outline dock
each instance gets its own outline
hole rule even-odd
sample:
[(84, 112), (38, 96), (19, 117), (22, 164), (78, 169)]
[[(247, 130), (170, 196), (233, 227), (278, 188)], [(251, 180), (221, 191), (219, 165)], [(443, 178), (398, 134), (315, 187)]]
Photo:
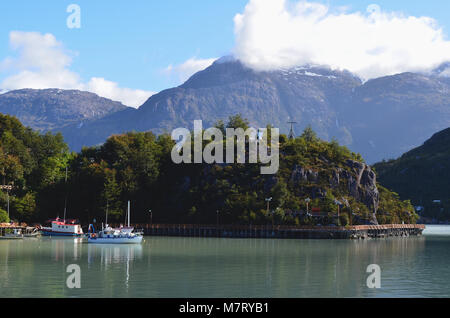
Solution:
[(8, 231), (17, 230), (19, 230), (18, 229), (22, 231), (22, 233), (30, 233), (37, 227), (31, 227), (24, 223), (16, 224), (18, 223), (0, 223), (0, 237), (4, 236)]
[(295, 226), (269, 225), (265, 226), (257, 225), (201, 225), (179, 224), (134, 224), (134, 228), (143, 231), (144, 235), (151, 236), (171, 236), (194, 237), (246, 238), (265, 238), (288, 239), (364, 239), (379, 238), (398, 237), (421, 236), (426, 225), (416, 224), (363, 225), (341, 227), (317, 226)]

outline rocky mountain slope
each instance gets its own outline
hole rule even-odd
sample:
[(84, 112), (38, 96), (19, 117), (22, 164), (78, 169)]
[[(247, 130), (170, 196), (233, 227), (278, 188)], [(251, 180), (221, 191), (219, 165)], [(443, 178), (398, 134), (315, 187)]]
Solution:
[(409, 73), (405, 73), (397, 75), (374, 79), (357, 88), (352, 96), (352, 102), (343, 116), (345, 119), (342, 124), (347, 126), (353, 137), (353, 142), (350, 146), (354, 151), (359, 151), (368, 158), (369, 162), (379, 161), (383, 159), (392, 159), (411, 149), (420, 145), (438, 131), (450, 127), (450, 82), (448, 78)]
[(101, 143), (112, 134), (133, 130), (140, 131), (150, 130), (159, 133), (178, 127), (192, 127), (193, 119), (202, 119), (206, 126), (237, 112), (248, 118), (253, 126), (264, 127), (269, 123), (287, 133), (289, 128), (288, 121), (297, 120), (296, 130), (300, 131), (310, 123), (320, 137), (329, 140), (336, 138), (343, 144), (349, 146), (352, 151), (359, 152), (371, 163), (387, 158), (393, 158), (421, 143), (437, 131), (450, 126), (450, 79), (438, 76), (407, 73), (375, 79), (364, 83), (350, 72), (334, 70), (324, 67), (313, 66), (266, 72), (257, 72), (243, 66), (238, 60), (222, 59), (203, 71), (197, 73), (181, 86), (163, 91), (153, 96), (137, 110), (127, 110), (110, 115), (78, 129), (74, 126), (67, 127), (63, 132), (71, 147), (78, 149), (82, 146)]
[(16, 116), (24, 125), (42, 131), (58, 130), (68, 125), (74, 125), (79, 128), (83, 123), (102, 118), (109, 114), (127, 109), (123, 104), (106, 99), (92, 93), (74, 90), (48, 89), (41, 90), (29, 89), (23, 89), (8, 92), (0, 95), (0, 113)]
[(287, 120), (297, 120), (299, 131), (310, 123), (321, 137), (328, 139), (336, 137), (346, 144), (351, 144), (351, 136), (346, 128), (339, 125), (339, 112), (349, 103), (352, 90), (361, 85), (361, 81), (349, 72), (334, 71), (329, 69), (317, 67), (303, 67), (273, 72), (256, 72), (247, 68), (237, 61), (219, 60), (203, 71), (197, 73), (181, 86), (163, 91), (153, 96), (137, 110), (128, 110), (105, 117), (77, 131), (75, 126), (69, 127), (63, 131), (70, 145), (76, 149), (84, 145), (90, 145), (103, 142), (111, 134), (134, 130), (139, 131), (151, 130), (157, 133), (168, 132), (177, 127), (192, 127), (194, 119), (202, 119), (205, 126), (211, 126), (218, 120), (239, 113), (249, 119), (253, 127), (265, 127), (269, 123), (287, 133), (289, 127)]

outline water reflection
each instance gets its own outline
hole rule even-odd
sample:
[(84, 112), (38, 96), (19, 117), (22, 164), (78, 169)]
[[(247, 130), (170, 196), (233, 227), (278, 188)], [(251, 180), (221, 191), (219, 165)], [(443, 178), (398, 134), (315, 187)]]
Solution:
[(53, 237), (51, 238), (44, 238), (41, 240), (47, 241), (48, 239), (51, 243), (52, 259), (55, 261), (60, 261), (65, 262), (67, 258), (67, 260), (72, 260), (76, 262), (80, 259), (82, 251), (82, 245), (85, 241), (81, 238), (59, 238)]
[(118, 280), (123, 280), (125, 286), (128, 292), (130, 277), (130, 263), (134, 261), (142, 258), (143, 250), (142, 245), (134, 244), (127, 245), (101, 244), (88, 244), (87, 260), (89, 270), (96, 262), (100, 263), (101, 272), (105, 272), (109, 270), (114, 271), (114, 268), (117, 268), (117, 265), (124, 264), (125, 266), (123, 278), (120, 278), (120, 274), (115, 278)]
[[(448, 264), (450, 260), (450, 236), (427, 236), (418, 238), (403, 238), (360, 241), (237, 239), (155, 237), (149, 238), (141, 245), (92, 245), (77, 239), (44, 238), (36, 240), (0, 241), (0, 297), (256, 297), (349, 297), (450, 296), (450, 268)], [(81, 268), (82, 290), (68, 290), (65, 284), (67, 276), (66, 269), (69, 264), (78, 264)], [(368, 264), (379, 264), (382, 270), (382, 289), (370, 290), (366, 286)]]
[(174, 296), (163, 291), (176, 291), (176, 295), (198, 297), (212, 296), (225, 297), (231, 296), (238, 297), (343, 297), (378, 296), (366, 288), (367, 266), (371, 264), (379, 264), (386, 269), (386, 277), (398, 275), (394, 271), (407, 271), (411, 267), (414, 271), (415, 265), (409, 263), (420, 257), (425, 247), (425, 238), (394, 239), (358, 241), (298, 240), (198, 239), (193, 238), (159, 238), (152, 243), (152, 252), (147, 259), (151, 265), (150, 272), (165, 277), (164, 281), (158, 280), (153, 281), (154, 289), (159, 289), (164, 297)]
[(448, 225), (427, 225), (425, 230), (423, 231), (423, 235), (428, 236), (450, 236), (450, 226)]
[(103, 265), (105, 270), (112, 264), (125, 263), (131, 261), (142, 258), (143, 250), (142, 245), (134, 244), (126, 245), (88, 244), (88, 265), (98, 261)]

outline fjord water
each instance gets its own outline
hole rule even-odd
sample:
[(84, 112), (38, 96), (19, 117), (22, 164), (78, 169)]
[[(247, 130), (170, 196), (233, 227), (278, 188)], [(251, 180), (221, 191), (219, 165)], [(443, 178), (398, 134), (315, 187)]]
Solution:
[[(147, 237), (143, 244), (134, 246), (94, 245), (88, 244), (79, 239), (49, 238), (0, 241), (0, 297), (255, 297), (450, 297), (450, 226), (429, 226), (422, 237), (354, 241), (326, 240), (217, 239), (213, 238)], [(378, 264), (381, 268), (381, 289), (369, 289), (366, 285), (367, 276), (366, 269), (369, 264)], [(66, 281), (70, 274), (65, 271), (70, 264), (78, 264), (81, 269), (81, 289), (67, 289)]]

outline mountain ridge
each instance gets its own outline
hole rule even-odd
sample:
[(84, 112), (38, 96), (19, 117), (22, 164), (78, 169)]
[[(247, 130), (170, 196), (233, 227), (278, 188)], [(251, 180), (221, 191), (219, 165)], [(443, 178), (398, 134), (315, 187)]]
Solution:
[(0, 113), (11, 115), (18, 117), (25, 125), (38, 130), (45, 131), (56, 130), (71, 124), (81, 125), (84, 122), (99, 119), (111, 113), (127, 109), (127, 107), (119, 102), (114, 101), (101, 97), (96, 94), (88, 92), (76, 90), (67, 90), (52, 88), (50, 89), (24, 89), (9, 91), (0, 95)]
[(196, 73), (180, 86), (164, 90), (152, 96), (138, 109), (127, 108), (107, 113), (103, 116), (86, 121), (79, 121), (52, 128), (54, 132), (61, 131), (72, 150), (78, 150), (82, 147), (102, 144), (109, 136), (130, 131), (152, 131), (158, 134), (171, 131), (175, 128), (184, 127), (192, 129), (193, 120), (204, 120), (204, 127), (213, 125), (218, 120), (224, 120), (230, 116), (239, 113), (247, 117), (252, 127), (266, 127), (267, 123), (279, 128), (284, 133), (288, 133), (290, 127), (288, 121), (298, 122), (294, 129), (298, 132), (311, 125), (321, 138), (327, 140), (337, 139), (340, 143), (349, 147), (352, 151), (361, 153), (370, 163), (397, 157), (408, 150), (420, 145), (437, 131), (450, 127), (450, 78), (429, 74), (408, 72), (374, 79), (364, 82), (356, 75), (344, 70), (334, 70), (328, 67), (314, 65), (269, 71), (256, 71), (231, 58), (221, 58), (204, 70)]
[[(308, 74), (303, 70), (295, 73), (290, 71), (270, 72), (257, 72), (247, 68), (237, 61), (216, 63), (208, 68), (195, 74), (183, 84), (178, 87), (165, 90), (151, 97), (140, 107), (134, 112), (128, 112), (122, 121), (131, 121), (133, 126), (123, 127), (123, 131), (117, 131), (117, 114), (110, 115), (96, 123), (101, 126), (111, 124), (114, 128), (112, 133), (122, 133), (128, 130), (135, 130), (140, 131), (151, 130), (157, 133), (168, 132), (177, 127), (191, 127), (194, 119), (202, 119), (206, 125), (213, 125), (217, 120), (226, 118), (237, 113), (241, 113), (248, 118), (252, 126), (264, 127), (269, 123), (287, 132), (289, 126), (287, 122), (290, 118), (295, 119), (300, 118), (304, 126), (312, 122), (315, 129), (319, 135), (328, 139), (332, 137), (327, 130), (327, 126), (333, 126), (336, 122), (336, 112), (330, 106), (330, 100), (340, 100), (344, 103), (346, 94), (341, 92), (349, 93), (355, 86), (360, 85), (361, 81), (348, 72), (333, 71), (314, 68), (310, 69), (323, 74), (312, 73)], [(84, 132), (76, 133), (82, 140), (68, 140), (69, 144), (75, 144), (77, 149), (91, 138), (97, 130), (92, 123), (92, 127), (87, 127)], [(346, 132), (337, 127), (332, 135), (345, 135)], [(95, 139), (95, 143), (103, 141), (108, 135), (104, 134)], [(299, 99), (303, 101), (304, 106), (298, 104)], [(134, 119), (129, 119), (127, 115), (131, 115)], [(322, 113), (320, 118), (315, 114)], [(326, 124), (321, 123), (326, 120)]]

